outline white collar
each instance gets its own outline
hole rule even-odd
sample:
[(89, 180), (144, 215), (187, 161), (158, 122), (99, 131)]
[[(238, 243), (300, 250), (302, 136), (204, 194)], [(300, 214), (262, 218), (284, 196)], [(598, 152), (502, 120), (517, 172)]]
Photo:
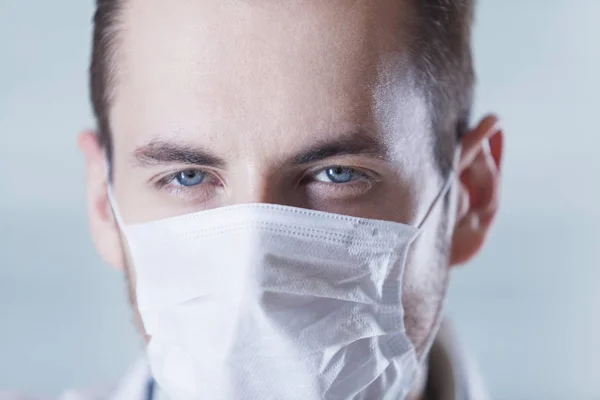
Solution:
[(430, 398), (437, 400), (488, 400), (489, 396), (475, 359), (467, 348), (459, 341), (453, 327), (445, 320), (441, 326), (429, 354), (428, 365), (428, 386)]
[(151, 374), (145, 357), (139, 360), (129, 369), (124, 378), (119, 384), (109, 398), (109, 400), (147, 400), (148, 384), (151, 378)]

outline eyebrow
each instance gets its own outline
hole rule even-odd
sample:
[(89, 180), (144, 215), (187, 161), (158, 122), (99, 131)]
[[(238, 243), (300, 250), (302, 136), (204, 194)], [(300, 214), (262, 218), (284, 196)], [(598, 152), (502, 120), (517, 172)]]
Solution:
[[(204, 148), (189, 144), (167, 141), (159, 139), (155, 139), (136, 149), (133, 154), (135, 163), (143, 167), (148, 167), (172, 164), (199, 165), (222, 169), (226, 167), (227, 162), (212, 152)], [(362, 155), (387, 160), (387, 152), (385, 146), (377, 139), (368, 134), (363, 130), (356, 130), (344, 134), (334, 139), (328, 139), (314, 145), (294, 156), (289, 159), (288, 164), (303, 165), (313, 163), (337, 156), (350, 155)]]
[(365, 130), (357, 130), (345, 133), (341, 136), (334, 139), (329, 139), (313, 146), (297, 155), (293, 159), (293, 164), (300, 165), (312, 163), (336, 156), (351, 155), (363, 155), (378, 158), (384, 160), (388, 160), (386, 148), (380, 140), (370, 135)]
[(134, 158), (137, 164), (146, 167), (173, 164), (202, 165), (217, 168), (224, 168), (226, 164), (225, 160), (217, 156), (212, 152), (206, 149), (186, 144), (154, 139), (147, 144), (140, 147), (134, 151)]

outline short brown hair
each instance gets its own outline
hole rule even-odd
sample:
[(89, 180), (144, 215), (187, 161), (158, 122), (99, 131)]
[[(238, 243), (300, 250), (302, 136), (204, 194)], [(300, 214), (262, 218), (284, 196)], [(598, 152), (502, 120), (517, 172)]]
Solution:
[(432, 125), (437, 137), (435, 150), (437, 159), (442, 172), (448, 172), (452, 166), (452, 155), (457, 140), (467, 132), (472, 104), (475, 79), (471, 45), (471, 37), (475, 0), (412, 0), (417, 11), (418, 23), (415, 38), (411, 44), (418, 82), (424, 86), (433, 120)]
[[(435, 150), (440, 168), (445, 172), (450, 169), (453, 151), (456, 141), (467, 129), (472, 100), (474, 81), (474, 72), (471, 51), (471, 35), (474, 7), (474, 0), (410, 0), (416, 10), (419, 21), (411, 45), (411, 51), (419, 83), (424, 86), (433, 119), (432, 124), (438, 137)], [(125, 0), (96, 0), (97, 5), (94, 20), (93, 44), (90, 71), (90, 83), (91, 99), (96, 120), (100, 144), (106, 149), (109, 160), (112, 155), (112, 143), (107, 111), (115, 78), (113, 59), (117, 48), (120, 7)]]

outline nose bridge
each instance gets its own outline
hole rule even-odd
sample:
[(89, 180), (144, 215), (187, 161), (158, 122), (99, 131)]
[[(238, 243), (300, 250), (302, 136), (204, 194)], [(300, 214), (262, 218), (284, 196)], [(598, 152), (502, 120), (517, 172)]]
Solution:
[(277, 172), (282, 168), (274, 166), (270, 166), (266, 160), (248, 159), (240, 159), (232, 169), (227, 189), (228, 194), (227, 199), (228, 205), (244, 204), (251, 203), (261, 203), (287, 205), (290, 195), (289, 191), (294, 187), (282, 178), (282, 174)]

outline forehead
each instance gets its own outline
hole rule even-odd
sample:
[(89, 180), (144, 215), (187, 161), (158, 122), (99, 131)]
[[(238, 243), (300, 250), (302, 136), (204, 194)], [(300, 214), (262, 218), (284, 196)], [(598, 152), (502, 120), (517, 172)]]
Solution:
[(141, 142), (166, 134), (177, 135), (181, 132), (201, 132), (205, 139), (216, 141), (223, 137), (259, 138), (276, 135), (284, 141), (306, 141), (310, 135), (355, 130), (357, 126), (375, 132), (394, 131), (414, 135), (417, 127), (423, 128), (428, 118), (422, 99), (412, 80), (406, 45), (412, 16), (406, 2), (395, 0), (197, 0), (127, 0), (122, 10), (119, 49), (115, 60), (117, 75), (114, 100), (110, 111), (112, 130), (118, 138), (127, 132), (128, 141)]

